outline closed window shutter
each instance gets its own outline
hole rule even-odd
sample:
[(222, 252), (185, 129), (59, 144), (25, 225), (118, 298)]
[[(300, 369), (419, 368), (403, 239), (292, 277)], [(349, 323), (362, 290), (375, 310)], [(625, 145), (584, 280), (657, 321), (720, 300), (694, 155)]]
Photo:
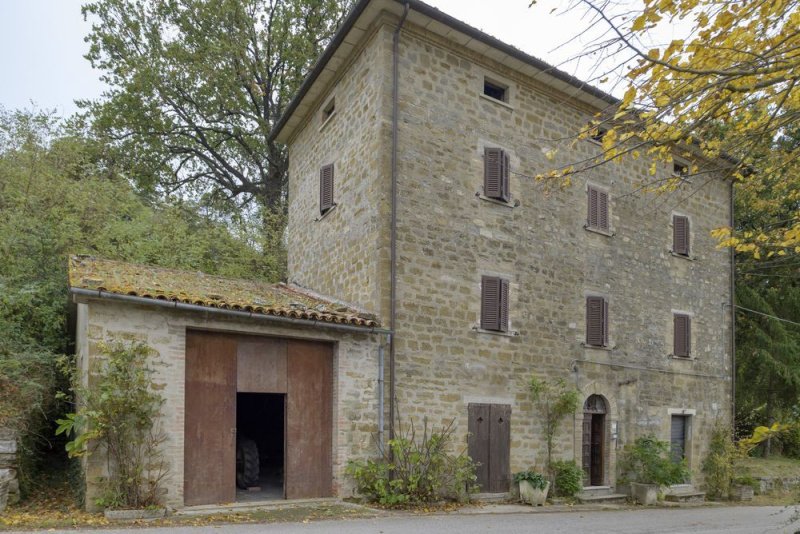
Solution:
[(597, 297), (591, 296), (586, 298), (586, 344), (593, 346), (605, 346), (607, 338), (607, 322), (606, 318), (607, 312), (607, 303), (603, 297)]
[(499, 319), (498, 330), (504, 332), (508, 332), (509, 314), (509, 284), (508, 280), (500, 279), (500, 288), (499, 311)]
[(498, 199), (504, 199), (504, 184), (507, 179), (507, 160), (503, 150), (498, 148), (485, 147), (484, 160), (484, 194), (488, 197)]
[(500, 314), (499, 305), (501, 290), (501, 281), (499, 277), (482, 276), (481, 306), (481, 328), (487, 330), (498, 330), (500, 325)]
[(608, 193), (603, 191), (598, 191), (597, 195), (598, 199), (597, 206), (598, 213), (597, 217), (598, 223), (598, 228), (605, 230), (609, 230), (608, 209)]
[(588, 206), (587, 223), (589, 227), (598, 227), (598, 190), (592, 187), (588, 187)]
[(508, 153), (502, 152), (501, 188), (501, 199), (507, 202), (509, 202), (511, 198), (510, 191), (510, 159)]
[(691, 345), (691, 320), (688, 315), (676, 314), (674, 317), (674, 355), (678, 357), (689, 357)]
[(323, 214), (329, 210), (334, 206), (334, 164), (328, 164), (320, 168), (320, 213)]
[(688, 217), (675, 215), (673, 218), (673, 250), (676, 254), (687, 255), (689, 254), (689, 221)]
[(609, 323), (608, 304), (607, 300), (603, 299), (603, 317), (602, 321), (603, 327), (603, 346), (609, 346)]

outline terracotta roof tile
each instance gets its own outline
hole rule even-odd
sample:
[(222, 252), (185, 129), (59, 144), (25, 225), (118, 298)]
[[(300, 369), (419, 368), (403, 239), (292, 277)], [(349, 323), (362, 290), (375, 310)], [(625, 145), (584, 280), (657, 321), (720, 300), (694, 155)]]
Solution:
[(281, 283), (269, 284), (256, 281), (220, 277), (198, 272), (171, 269), (102, 259), (89, 256), (71, 256), (69, 260), (69, 287), (126, 295), (191, 304), (208, 307), (243, 311), (261, 314), (378, 328), (380, 324), (375, 316), (334, 300), (325, 298), (298, 287)]

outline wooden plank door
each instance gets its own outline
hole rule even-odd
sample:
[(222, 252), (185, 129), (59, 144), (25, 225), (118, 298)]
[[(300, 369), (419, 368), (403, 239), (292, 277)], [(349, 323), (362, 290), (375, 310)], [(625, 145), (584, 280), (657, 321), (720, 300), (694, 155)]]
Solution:
[(476, 483), (482, 492), (495, 493), (508, 492), (510, 484), (510, 423), (511, 407), (507, 405), (477, 403), (468, 405), (468, 453), (474, 462), (478, 463), (476, 470), (477, 479)]
[(508, 492), (510, 485), (510, 425), (511, 407), (507, 405), (493, 404), (490, 408), (489, 451), (489, 474), (490, 478), (489, 491), (493, 493)]
[(678, 462), (685, 458), (686, 438), (686, 416), (674, 415), (671, 418), (671, 428), (670, 437), (671, 453), (673, 461)]
[(597, 486), (603, 485), (604, 471), (604, 436), (605, 416), (601, 414), (592, 414), (591, 419), (591, 475), (590, 479), (592, 485)]
[(584, 416), (582, 426), (582, 466), (584, 473), (584, 480), (588, 485), (592, 485), (591, 480), (591, 443), (592, 421), (592, 413), (584, 413)]
[(287, 499), (327, 497), (332, 496), (332, 411), (333, 353), (331, 344), (305, 341), (290, 340), (288, 344), (287, 363), (287, 381), (285, 491)]
[(490, 487), (490, 461), (489, 452), (490, 436), (489, 432), (491, 415), (490, 416), (490, 404), (468, 404), (468, 454), (473, 461), (476, 462), (476, 472), (477, 478), (476, 483), (481, 491), (488, 492)]
[(227, 503), (235, 500), (236, 379), (236, 341), (232, 337), (212, 333), (188, 331), (186, 336), (185, 389), (184, 499), (185, 505)]

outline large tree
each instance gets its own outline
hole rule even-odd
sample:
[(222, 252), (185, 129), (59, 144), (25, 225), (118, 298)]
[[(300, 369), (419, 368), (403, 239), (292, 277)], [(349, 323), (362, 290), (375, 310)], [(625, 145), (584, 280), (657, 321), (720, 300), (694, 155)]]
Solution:
[[(800, 217), (798, 187), (800, 176), (797, 143), (784, 142), (800, 119), (800, 13), (798, 0), (755, 0), (735, 3), (728, 0), (644, 0), (635, 3), (611, 0), (572, 0), (571, 9), (584, 9), (591, 17), (590, 24), (607, 29), (581, 53), (601, 57), (594, 81), (616, 83), (622, 97), (620, 103), (600, 112), (576, 137), (584, 138), (608, 129), (602, 140), (603, 153), (599, 158), (570, 163), (552, 171), (551, 176), (563, 177), (606, 162), (648, 156), (654, 159), (650, 178), (643, 177), (643, 187), (670, 192), (690, 180), (695, 190), (721, 171), (739, 182), (775, 189), (776, 200), (791, 203), (789, 217), (735, 236), (725, 229), (717, 233), (723, 243), (756, 256), (786, 254), (800, 249)], [(675, 155), (689, 162), (683, 177), (655, 180), (659, 163), (672, 164)], [(663, 43), (663, 36), (673, 31), (683, 35)]]
[(107, 157), (117, 162), (124, 161), (130, 178), (140, 186), (165, 193), (181, 192), (234, 214), (247, 205), (249, 214), (257, 213), (274, 222), (276, 235), (280, 234), (286, 198), (287, 163), (284, 148), (268, 140), (268, 133), (343, 17), (350, 0), (95, 0), (84, 5), (83, 12), (94, 23), (87, 39), (91, 46), (87, 57), (109, 87), (98, 102), (83, 102), (98, 132), (109, 142)]

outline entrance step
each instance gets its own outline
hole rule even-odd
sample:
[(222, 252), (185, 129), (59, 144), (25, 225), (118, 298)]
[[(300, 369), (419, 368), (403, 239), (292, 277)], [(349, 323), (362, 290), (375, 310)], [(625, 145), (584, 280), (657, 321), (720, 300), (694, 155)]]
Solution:
[(580, 503), (587, 504), (620, 504), (625, 503), (629, 496), (622, 494), (614, 493), (610, 486), (590, 486), (585, 488), (575, 496)]
[(684, 484), (680, 485), (671, 486), (664, 495), (664, 500), (668, 502), (705, 502), (705, 492), (697, 491), (691, 484)]
[(473, 502), (491, 502), (489, 503), (505, 502), (509, 501), (511, 497), (510, 493), (506, 492), (501, 493), (478, 493), (470, 495), (470, 500)]

